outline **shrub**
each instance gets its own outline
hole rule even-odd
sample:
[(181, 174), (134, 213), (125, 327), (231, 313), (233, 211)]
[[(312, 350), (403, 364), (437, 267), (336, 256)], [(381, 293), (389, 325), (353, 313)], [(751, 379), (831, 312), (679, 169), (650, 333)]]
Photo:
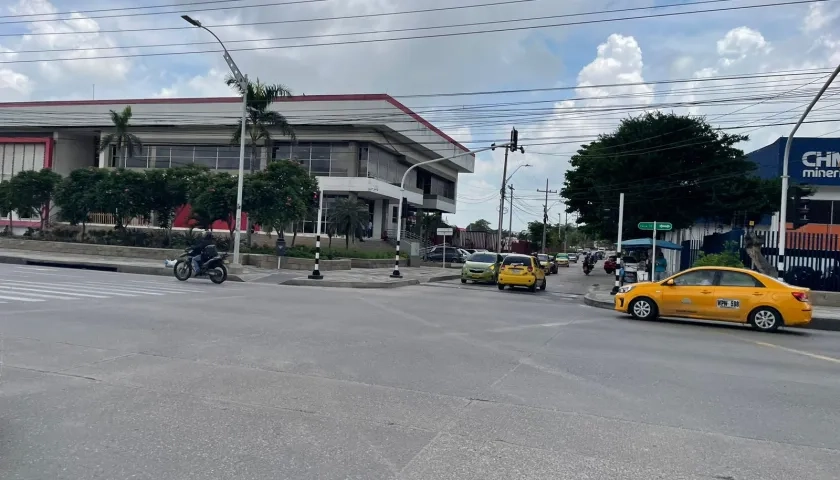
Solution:
[(745, 268), (739, 256), (736, 252), (730, 251), (723, 251), (725, 252), (714, 254), (706, 254), (700, 251), (698, 257), (694, 263), (693, 267), (718, 266), (740, 268)]

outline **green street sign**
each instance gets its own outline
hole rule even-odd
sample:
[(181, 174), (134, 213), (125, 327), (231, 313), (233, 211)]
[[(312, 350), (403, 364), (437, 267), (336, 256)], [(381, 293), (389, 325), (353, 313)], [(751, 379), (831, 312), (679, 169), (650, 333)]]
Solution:
[(654, 224), (657, 231), (671, 231), (673, 228), (672, 224), (668, 222), (638, 222), (638, 228), (642, 230), (654, 230)]

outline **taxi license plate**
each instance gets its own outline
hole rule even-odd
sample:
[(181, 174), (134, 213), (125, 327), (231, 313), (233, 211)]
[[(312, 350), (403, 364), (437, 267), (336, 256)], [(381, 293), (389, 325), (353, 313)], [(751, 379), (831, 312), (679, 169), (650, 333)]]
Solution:
[(470, 275), (473, 277), (471, 278), (479, 278), (483, 275), (482, 274), (478, 274), (474, 273)]
[(513, 273), (519, 273), (523, 270), (519, 268), (512, 268), (511, 271)]

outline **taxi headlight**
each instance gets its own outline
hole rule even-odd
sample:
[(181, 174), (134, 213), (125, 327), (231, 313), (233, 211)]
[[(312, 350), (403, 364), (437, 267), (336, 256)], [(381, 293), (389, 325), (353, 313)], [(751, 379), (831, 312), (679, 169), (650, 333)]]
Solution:
[(623, 286), (619, 288), (618, 292), (621, 293), (627, 293), (632, 290), (635, 286), (636, 285), (629, 285), (627, 286)]
[(489, 268), (490, 271), (494, 271), (495, 269), (495, 265), (490, 265)]

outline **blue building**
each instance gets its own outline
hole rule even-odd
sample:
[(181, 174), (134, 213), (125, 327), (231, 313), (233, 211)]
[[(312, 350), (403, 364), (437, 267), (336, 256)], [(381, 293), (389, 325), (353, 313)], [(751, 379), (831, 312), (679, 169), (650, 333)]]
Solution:
[[(837, 224), (840, 217), (840, 212), (834, 211), (840, 208), (840, 138), (794, 138), (789, 157), (789, 175), (791, 184), (801, 184), (815, 187), (816, 193), (810, 198), (808, 215), (810, 222), (806, 229), (820, 228), (821, 233), (827, 233), (826, 227)], [(770, 144), (746, 155), (759, 166), (757, 172), (761, 178), (778, 178), (782, 175), (784, 154), (788, 138), (782, 137)], [(789, 210), (786, 221), (791, 222), (795, 213)], [(777, 225), (777, 219), (775, 215), (772, 224)]]

